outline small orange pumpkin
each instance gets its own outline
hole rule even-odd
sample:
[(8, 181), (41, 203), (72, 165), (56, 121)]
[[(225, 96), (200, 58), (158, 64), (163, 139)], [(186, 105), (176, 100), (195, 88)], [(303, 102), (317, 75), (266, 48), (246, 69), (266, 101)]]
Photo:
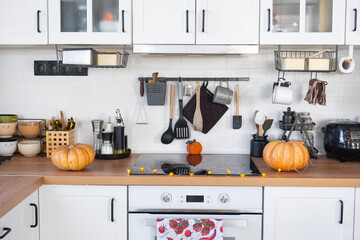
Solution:
[(82, 170), (93, 162), (95, 158), (95, 152), (93, 148), (86, 144), (82, 144), (78, 143), (74, 145), (66, 145), (57, 147), (51, 154), (51, 159), (53, 164), (60, 169), (65, 170)]
[(308, 163), (309, 159), (309, 154), (308, 149), (304, 146), (304, 142), (298, 141), (294, 141), (294, 140), (287, 142), (283, 140), (277, 140), (271, 142), (266, 145), (263, 151), (263, 158), (266, 164), (270, 167), (276, 170), (281, 171), (294, 171), (303, 169)]
[(187, 162), (192, 165), (195, 166), (201, 163), (202, 159), (202, 155), (200, 154), (188, 154), (187, 157)]
[(190, 154), (200, 154), (202, 150), (202, 145), (194, 139), (195, 140), (189, 141), (186, 142), (187, 146), (187, 152)]

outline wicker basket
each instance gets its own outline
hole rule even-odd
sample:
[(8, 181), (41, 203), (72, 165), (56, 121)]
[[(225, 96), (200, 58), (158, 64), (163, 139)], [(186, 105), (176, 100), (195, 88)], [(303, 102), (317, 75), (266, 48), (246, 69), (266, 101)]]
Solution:
[(47, 131), (46, 134), (46, 147), (47, 157), (51, 157), (51, 155), (52, 151), (56, 149), (59, 146), (65, 145), (69, 145), (74, 144), (74, 129), (73, 129), (69, 131)]

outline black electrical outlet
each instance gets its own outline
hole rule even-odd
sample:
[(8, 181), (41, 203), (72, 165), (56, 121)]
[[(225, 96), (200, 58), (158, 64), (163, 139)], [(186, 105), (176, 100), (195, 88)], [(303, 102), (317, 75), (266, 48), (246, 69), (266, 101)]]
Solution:
[(34, 75), (50, 76), (88, 76), (88, 68), (86, 67), (71, 65), (63, 65), (61, 61), (59, 63), (56, 61), (34, 61)]

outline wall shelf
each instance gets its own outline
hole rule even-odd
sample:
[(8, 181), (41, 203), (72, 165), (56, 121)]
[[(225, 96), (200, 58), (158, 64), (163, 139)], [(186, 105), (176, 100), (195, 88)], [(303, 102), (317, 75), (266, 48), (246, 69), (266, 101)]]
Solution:
[(278, 50), (274, 51), (274, 55), (275, 69), (279, 71), (286, 72), (335, 72), (337, 69), (338, 47), (337, 44), (335, 50), (328, 49), (321, 51), (310, 51), (288, 50), (282, 50), (279, 44)]

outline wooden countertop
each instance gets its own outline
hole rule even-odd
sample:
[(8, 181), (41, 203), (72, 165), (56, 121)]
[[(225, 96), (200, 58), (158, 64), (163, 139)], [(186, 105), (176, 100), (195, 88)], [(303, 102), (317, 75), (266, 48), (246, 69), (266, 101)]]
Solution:
[(14, 156), (11, 161), (4, 162), (0, 167), (0, 175), (39, 175), (43, 176), (43, 184), (78, 184), (101, 185), (200, 185), (223, 186), (302, 186), (325, 187), (360, 187), (360, 161), (342, 163), (333, 159), (328, 159), (324, 156), (321, 156), (317, 159), (311, 159), (312, 164), (300, 173), (298, 172), (278, 172), (269, 168), (261, 158), (253, 158), (254, 161), (260, 172), (266, 174), (266, 176), (249, 176), (242, 178), (238, 176), (175, 176), (171, 177), (166, 175), (152, 175), (136, 176), (132, 175), (128, 176), (127, 169), (131, 169), (139, 155), (133, 153), (130, 158), (117, 160), (96, 160), (89, 166), (81, 171), (63, 171), (56, 168), (51, 162), (50, 158), (42, 157), (28, 158), (18, 155)]
[(3, 216), (14, 207), (22, 201), (28, 196), (36, 190), (42, 185), (42, 176), (0, 176), (0, 218)]
[(317, 159), (311, 159), (311, 163), (306, 169), (301, 172), (278, 172), (268, 167), (265, 163), (262, 158), (252, 158), (261, 173), (265, 173), (265, 176), (247, 176), (243, 178), (239, 176), (182, 176), (152, 175), (136, 176), (127, 174), (127, 169), (131, 169), (139, 155), (133, 153), (130, 158), (117, 160), (95, 160), (91, 165), (81, 171), (63, 171), (58, 169), (52, 164), (50, 158), (42, 157), (27, 158), (20, 155), (16, 155), (9, 161), (3, 162), (0, 166), (0, 217), (4, 215), (10, 210), (43, 184), (70, 184), (75, 185), (79, 184), (92, 185), (181, 185), (204, 186), (272, 186), (305, 187), (360, 187), (360, 161), (356, 162), (348, 162), (342, 163), (336, 160), (321, 156)]

